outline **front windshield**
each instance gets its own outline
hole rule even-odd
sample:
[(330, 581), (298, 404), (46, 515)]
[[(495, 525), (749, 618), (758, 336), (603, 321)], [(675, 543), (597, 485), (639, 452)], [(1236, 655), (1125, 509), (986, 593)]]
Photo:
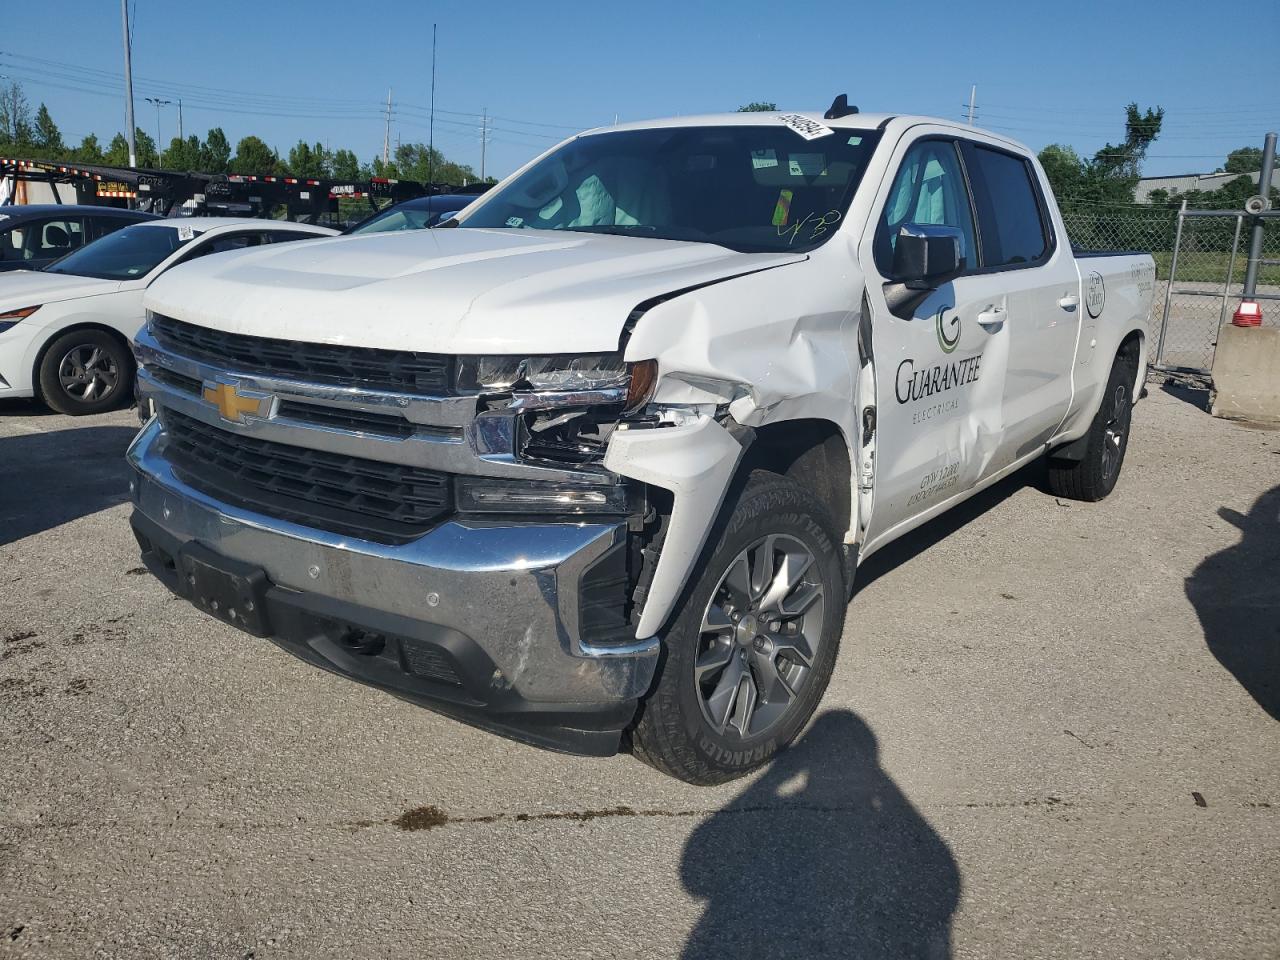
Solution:
[(201, 232), (186, 224), (175, 227), (150, 224), (135, 224), (112, 233), (81, 248), (45, 268), (47, 272), (115, 280), (131, 280), (144, 276), (174, 252), (193, 240)]
[(844, 215), (879, 138), (879, 132), (840, 130), (808, 141), (782, 123), (764, 126), (679, 127), (610, 132), (577, 137), (492, 194), (458, 225), (465, 228), (525, 228), (592, 232), (713, 243), (744, 252), (809, 250), (830, 238)]
[(422, 229), (430, 225), (433, 214), (428, 209), (405, 208), (394, 207), (376, 215), (350, 231), (352, 235)]

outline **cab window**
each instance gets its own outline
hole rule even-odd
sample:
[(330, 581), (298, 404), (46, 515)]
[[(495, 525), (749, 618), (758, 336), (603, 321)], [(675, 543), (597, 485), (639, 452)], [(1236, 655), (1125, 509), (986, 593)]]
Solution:
[(1029, 163), (1024, 158), (971, 142), (965, 142), (963, 148), (979, 220), (984, 268), (1032, 266), (1045, 259), (1049, 251), (1049, 232), (1043, 204)]
[(967, 265), (971, 269), (977, 266), (972, 210), (967, 187), (954, 141), (938, 139), (921, 141), (912, 146), (902, 160), (886, 202), (874, 240), (876, 266), (884, 277), (890, 275), (898, 232), (903, 225), (912, 224), (956, 227), (962, 232)]

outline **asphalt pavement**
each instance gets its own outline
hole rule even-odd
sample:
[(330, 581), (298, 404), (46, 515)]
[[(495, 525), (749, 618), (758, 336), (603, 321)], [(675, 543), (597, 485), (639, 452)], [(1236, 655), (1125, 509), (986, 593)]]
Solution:
[(867, 561), (851, 607), (835, 676), (816, 719), (797, 746), (756, 777), (717, 788), (690, 788), (623, 756), (601, 761), (554, 755), (496, 738), (312, 668), (175, 600), (141, 568), (127, 521), (123, 452), (137, 425), (132, 411), (72, 420), (24, 403), (0, 403), (0, 957), (115, 958), (900, 958), (1278, 958), (1280, 950), (1280, 435), (1209, 418), (1196, 390), (1155, 387), (1137, 410), (1125, 473), (1111, 499), (1087, 506), (1043, 493), (1042, 467), (1027, 469)]

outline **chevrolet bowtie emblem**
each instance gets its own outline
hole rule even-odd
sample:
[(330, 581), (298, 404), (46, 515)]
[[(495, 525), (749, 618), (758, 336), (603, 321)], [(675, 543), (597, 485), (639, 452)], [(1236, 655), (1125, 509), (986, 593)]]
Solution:
[(205, 382), (202, 395), (205, 401), (216, 407), (224, 420), (235, 423), (243, 423), (246, 416), (265, 418), (269, 416), (272, 398), (270, 394), (244, 390), (234, 383), (214, 382)]

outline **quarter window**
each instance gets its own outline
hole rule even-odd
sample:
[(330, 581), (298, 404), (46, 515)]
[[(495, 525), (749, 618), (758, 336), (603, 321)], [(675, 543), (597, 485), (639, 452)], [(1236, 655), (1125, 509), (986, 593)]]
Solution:
[(1029, 165), (1023, 158), (971, 143), (965, 143), (965, 156), (977, 210), (982, 243), (983, 266), (987, 268), (1015, 265), (1029, 265), (1040, 261), (1048, 251), (1047, 232), (1038, 195)]
[(882, 275), (889, 276), (898, 233), (905, 224), (942, 225), (959, 228), (963, 235), (968, 268), (976, 267), (973, 218), (968, 192), (953, 140), (925, 140), (914, 144), (903, 158), (889, 195), (875, 238), (875, 262)]

